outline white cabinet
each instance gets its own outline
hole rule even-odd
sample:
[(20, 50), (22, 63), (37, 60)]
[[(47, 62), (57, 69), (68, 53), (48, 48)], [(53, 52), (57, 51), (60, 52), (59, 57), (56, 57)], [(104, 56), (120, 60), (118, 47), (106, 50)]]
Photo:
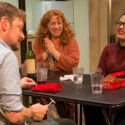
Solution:
[(41, 19), (44, 13), (48, 11), (48, 10), (55, 9), (61, 10), (64, 14), (68, 22), (71, 23), (72, 27), (74, 23), (74, 16), (73, 5), (73, 1), (42, 1), (40, 2), (39, 2), (33, 5), (32, 10), (33, 8), (33, 17), (32, 15), (33, 19), (33, 30), (36, 31), (37, 31), (37, 29), (39, 25)]

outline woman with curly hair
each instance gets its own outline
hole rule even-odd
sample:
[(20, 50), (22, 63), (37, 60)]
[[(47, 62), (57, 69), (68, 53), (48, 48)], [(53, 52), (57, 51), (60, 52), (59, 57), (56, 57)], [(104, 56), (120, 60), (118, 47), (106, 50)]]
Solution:
[(40, 22), (40, 23), (36, 37), (36, 39), (33, 46), (33, 50), (35, 54), (36, 60), (37, 62), (41, 62), (41, 61), (50, 63), (49, 64), (49, 69), (52, 70), (57, 70), (72, 71), (72, 68), (77, 66), (79, 64), (79, 60), (80, 54), (78, 45), (74, 37), (74, 33), (70, 25), (66, 20), (63, 13), (59, 10), (51, 10), (44, 14), (44, 15)]
[[(35, 54), (36, 60), (36, 62), (46, 62), (49, 64), (49, 68), (50, 70), (61, 71), (72, 71), (72, 68), (78, 66), (79, 62), (80, 55), (79, 48), (77, 42), (74, 37), (75, 34), (74, 33), (70, 25), (66, 20), (63, 13), (59, 10), (51, 10), (47, 12), (46, 12), (42, 18), (40, 22), (40, 23), (37, 34), (36, 35), (36, 39), (33, 45), (33, 50)], [(74, 104), (70, 103), (66, 104), (65, 102), (59, 101), (56, 104), (57, 110), (61, 118), (62, 117), (69, 117), (73, 119), (74, 109)], [(71, 109), (70, 110), (68, 113), (67, 109)]]

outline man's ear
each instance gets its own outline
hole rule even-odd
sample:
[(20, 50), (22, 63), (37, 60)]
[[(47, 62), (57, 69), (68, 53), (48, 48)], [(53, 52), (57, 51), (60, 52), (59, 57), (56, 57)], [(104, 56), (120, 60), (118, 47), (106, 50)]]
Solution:
[(8, 21), (7, 17), (2, 17), (0, 21), (1, 23), (1, 27), (3, 31), (6, 31), (8, 23)]

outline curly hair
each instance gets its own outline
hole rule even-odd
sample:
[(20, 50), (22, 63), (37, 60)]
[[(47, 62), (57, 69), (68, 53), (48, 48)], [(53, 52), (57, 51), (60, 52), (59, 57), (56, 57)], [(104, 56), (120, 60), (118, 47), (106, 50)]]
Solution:
[(63, 30), (60, 36), (62, 44), (68, 44), (69, 40), (73, 37), (74, 37), (75, 34), (72, 29), (71, 26), (66, 20), (63, 13), (59, 10), (49, 10), (49, 11), (45, 13), (40, 21), (39, 27), (37, 32), (36, 35), (36, 41), (39, 42), (39, 46), (40, 44), (43, 48), (44, 46), (44, 38), (46, 37), (51, 38), (51, 35), (48, 28), (48, 23), (49, 23), (52, 16), (57, 16), (59, 20), (62, 20), (63, 24)]

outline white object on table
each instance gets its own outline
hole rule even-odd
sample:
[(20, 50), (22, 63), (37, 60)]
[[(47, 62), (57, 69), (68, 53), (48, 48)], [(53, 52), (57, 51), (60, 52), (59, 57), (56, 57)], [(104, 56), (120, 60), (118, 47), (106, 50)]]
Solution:
[(74, 81), (74, 76), (72, 75), (64, 75), (64, 77), (61, 76), (59, 79), (61, 80), (59, 81), (68, 80)]

